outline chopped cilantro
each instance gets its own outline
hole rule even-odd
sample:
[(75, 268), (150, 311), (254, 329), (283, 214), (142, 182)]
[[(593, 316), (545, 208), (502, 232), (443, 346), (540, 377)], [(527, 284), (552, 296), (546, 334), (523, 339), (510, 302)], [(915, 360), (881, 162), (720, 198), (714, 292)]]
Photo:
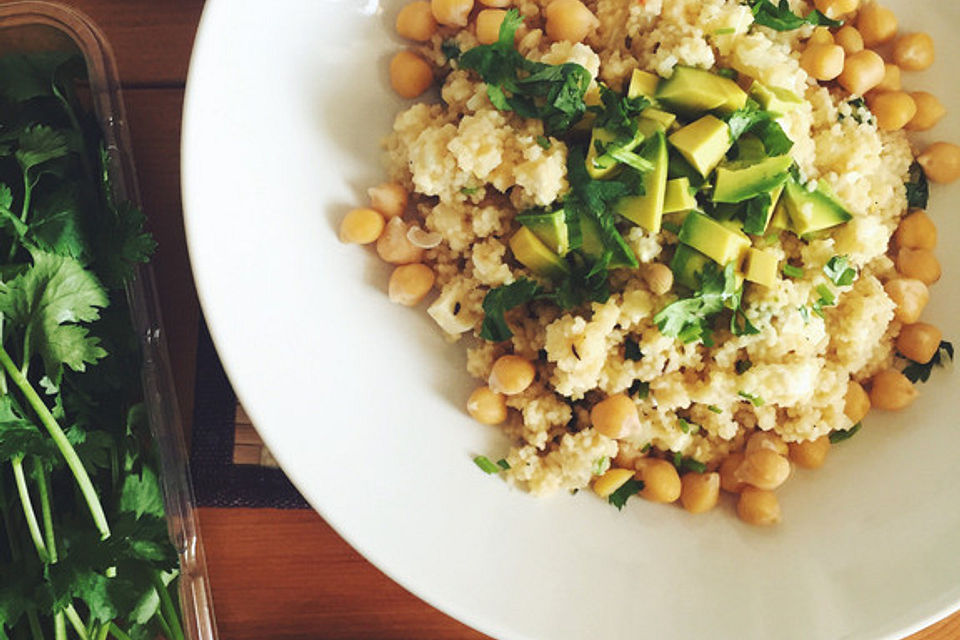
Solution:
[(461, 50), (458, 44), (452, 40), (445, 40), (441, 45), (441, 51), (447, 59), (449, 61), (457, 60), (461, 54)]
[(652, 447), (651, 443), (648, 443), (644, 445), (645, 446), (641, 449), (641, 453), (647, 454), (650, 451)]
[(462, 187), (460, 190), (462, 194), (469, 196), (473, 195), (480, 191), (481, 187)]
[(504, 470), (508, 470), (511, 469), (511, 466), (506, 459), (502, 458), (495, 463)]
[(529, 279), (521, 278), (510, 284), (492, 289), (485, 296), (482, 305), (485, 315), (481, 329), (480, 336), (488, 341), (499, 342), (509, 339), (513, 335), (505, 319), (505, 313), (514, 308), (535, 299), (541, 292), (541, 287), (535, 282)]
[(483, 471), (488, 474), (500, 473), (501, 467), (494, 463), (488, 458), (482, 455), (478, 455), (473, 458), (473, 462)]
[(756, 101), (749, 99), (744, 107), (735, 111), (726, 119), (730, 132), (730, 142), (735, 144), (744, 134), (753, 133), (761, 141), (768, 156), (777, 156), (787, 154), (794, 144), (775, 120), (778, 114), (762, 109)]
[(535, 139), (538, 145), (544, 149), (550, 149), (552, 145), (551, 141), (546, 137), (542, 135), (537, 135)]
[(929, 184), (922, 166), (915, 161), (911, 166), (909, 172), (909, 179), (905, 184), (908, 208), (916, 209), (926, 209), (928, 204), (929, 192)]
[(851, 285), (857, 277), (857, 270), (853, 267), (848, 266), (848, 258), (845, 256), (834, 256), (823, 266), (823, 271), (834, 284), (841, 287)]
[(771, 193), (763, 193), (755, 197), (751, 198), (745, 202), (745, 212), (743, 228), (744, 232), (755, 235), (761, 234), (765, 231), (768, 220), (768, 215), (772, 202)]
[(708, 405), (708, 410), (716, 414), (721, 414), (724, 412), (720, 408), (714, 405)]
[(691, 423), (684, 419), (681, 416), (678, 420), (678, 425), (681, 431), (686, 434), (690, 432)]
[[(722, 35), (727, 35), (736, 33), (736, 29), (732, 27), (717, 29), (713, 31), (713, 35), (717, 36)], [(732, 71), (734, 75), (733, 79), (736, 79), (736, 71), (732, 69), (720, 69), (715, 72), (717, 75), (721, 75), (725, 77), (731, 77), (726, 73), (722, 73)]]
[(703, 473), (706, 471), (706, 465), (692, 457), (685, 457), (679, 452), (675, 452), (673, 456), (672, 463), (680, 474), (688, 472)]
[(679, 234), (680, 230), (680, 226), (673, 222), (669, 221), (663, 221), (661, 225), (662, 229), (666, 230), (675, 235)]
[(737, 360), (735, 364), (735, 369), (738, 375), (742, 375), (744, 373), (752, 367), (752, 361), (744, 359), (742, 360)]
[(941, 341), (937, 351), (928, 363), (918, 363), (913, 361), (901, 372), (912, 382), (927, 382), (934, 366), (944, 367), (947, 361), (952, 361), (954, 357), (954, 348), (951, 342), (945, 341)]
[(628, 390), (628, 395), (632, 396), (636, 396), (641, 399), (647, 398), (649, 395), (649, 383), (635, 379)]
[(574, 63), (551, 65), (526, 59), (514, 48), (514, 34), (523, 21), (516, 9), (509, 9), (501, 23), (498, 41), (492, 44), (477, 46), (461, 54), (458, 63), (460, 68), (475, 71), (487, 85), (487, 94), (494, 106), (501, 110), (515, 112), (524, 118), (537, 118), (543, 121), (546, 132), (550, 135), (563, 133), (581, 118), (586, 109), (583, 97), (592, 79), (590, 73), (581, 65)]
[(782, 269), (782, 272), (784, 276), (792, 278), (802, 278), (804, 274), (804, 270), (802, 268), (792, 265), (788, 263), (785, 263)]
[(757, 407), (760, 407), (764, 405), (764, 400), (760, 397), (746, 392), (741, 390), (742, 391), (738, 391), (738, 395), (749, 401), (752, 404)]
[(806, 306), (802, 306), (797, 308), (803, 320), (805, 325), (809, 323), (810, 319), (809, 310)]
[(624, 358), (633, 361), (638, 361), (643, 358), (643, 354), (636, 339), (629, 338), (624, 343)]
[(816, 308), (821, 309), (828, 306), (834, 306), (836, 303), (836, 297), (833, 291), (825, 284), (818, 284), (816, 290), (820, 295), (820, 297), (816, 303)]
[(843, 22), (830, 19), (817, 10), (813, 10), (804, 17), (799, 16), (791, 12), (788, 0), (780, 0), (779, 4), (774, 4), (773, 0), (747, 0), (746, 4), (751, 7), (755, 23), (779, 31), (789, 31), (797, 29), (805, 25), (836, 27), (842, 26)]
[(630, 497), (634, 496), (643, 489), (643, 482), (634, 478), (630, 478), (627, 482), (611, 494), (608, 498), (608, 502), (619, 510), (623, 508)]
[(592, 469), (592, 475), (597, 476), (603, 475), (610, 467), (610, 457), (604, 456), (594, 461)]
[(846, 430), (835, 430), (829, 434), (829, 441), (833, 444), (841, 442), (850, 438), (858, 432), (862, 428), (862, 423), (858, 423)]

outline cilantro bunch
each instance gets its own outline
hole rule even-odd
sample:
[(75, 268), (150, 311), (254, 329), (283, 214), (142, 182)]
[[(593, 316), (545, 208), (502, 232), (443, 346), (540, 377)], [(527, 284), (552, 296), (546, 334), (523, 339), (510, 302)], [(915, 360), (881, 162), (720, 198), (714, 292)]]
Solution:
[(125, 289), (138, 263), (146, 261), (155, 245), (143, 228), (143, 215), (128, 203), (114, 202), (102, 136), (95, 119), (83, 107), (75, 89), (83, 82), (83, 63), (77, 58), (57, 53), (0, 57), (0, 517), (0, 638), (148, 639), (162, 635), (171, 640), (184, 638), (176, 603), (177, 554), (169, 542), (158, 475), (139, 385), (140, 351), (126, 306)]

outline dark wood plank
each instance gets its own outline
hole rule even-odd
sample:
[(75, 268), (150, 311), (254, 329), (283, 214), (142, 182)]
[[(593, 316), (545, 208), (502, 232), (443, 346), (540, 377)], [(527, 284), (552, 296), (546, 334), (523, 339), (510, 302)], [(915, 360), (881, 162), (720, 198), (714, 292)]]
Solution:
[(415, 637), (421, 640), (471, 640), (485, 637), (429, 606), (404, 590), (357, 554), (317, 514), (307, 511), (232, 509), (200, 509), (200, 517), (221, 637), (227, 640), (326, 640), (403, 639)]

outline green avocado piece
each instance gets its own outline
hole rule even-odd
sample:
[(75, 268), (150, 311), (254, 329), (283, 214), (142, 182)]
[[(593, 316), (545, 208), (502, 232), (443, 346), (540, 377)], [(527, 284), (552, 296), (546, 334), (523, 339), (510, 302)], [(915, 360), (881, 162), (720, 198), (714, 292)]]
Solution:
[(687, 215), (678, 237), (681, 242), (688, 245), (709, 257), (721, 265), (725, 265), (732, 261), (739, 265), (742, 256), (750, 246), (750, 239), (738, 229), (734, 223), (721, 223), (697, 211), (692, 211)]
[(747, 94), (732, 80), (697, 68), (677, 66), (669, 79), (661, 81), (657, 89), (656, 98), (670, 110), (689, 118), (713, 111), (726, 115), (744, 107), (747, 99)]
[(664, 214), (695, 209), (698, 205), (688, 178), (682, 176), (682, 178), (667, 179), (663, 210)]
[(781, 196), (777, 201), (773, 214), (768, 223), (768, 228), (775, 230), (792, 230), (784, 199)]
[(782, 114), (786, 114), (803, 104), (803, 100), (795, 94), (789, 90), (777, 87), (768, 87), (755, 80), (749, 91), (749, 96), (758, 102), (764, 110)]
[(623, 197), (613, 207), (617, 213), (648, 230), (656, 234), (660, 231), (666, 192), (668, 165), (669, 161), (665, 136), (659, 129), (642, 148), (640, 155), (654, 164), (654, 169), (643, 175), (644, 195)]
[(791, 176), (786, 183), (783, 199), (790, 222), (790, 229), (800, 236), (837, 226), (852, 219), (852, 215), (820, 184), (813, 192), (801, 185)]
[(646, 120), (650, 120), (659, 124), (661, 129), (665, 131), (669, 129), (675, 125), (677, 118), (675, 114), (651, 107), (643, 110), (640, 115), (641, 121)]
[[(580, 250), (583, 254), (595, 260), (599, 259), (604, 254), (604, 245), (599, 227), (594, 220), (584, 216), (580, 216), (580, 228), (582, 239)], [(618, 236), (617, 244), (612, 251), (612, 256), (609, 264), (609, 268), (632, 267), (636, 265), (632, 251), (622, 238)]]
[(778, 265), (778, 261), (775, 253), (768, 249), (762, 249), (750, 248), (747, 252), (744, 262), (743, 272), (746, 280), (768, 287), (773, 286), (777, 279)]
[[(600, 150), (615, 142), (617, 138), (616, 134), (606, 129), (600, 128), (593, 128), (585, 163), (588, 174), (594, 179), (602, 179), (610, 175), (618, 167), (618, 162), (610, 155)], [(646, 138), (639, 125), (637, 131), (632, 139), (617, 144), (626, 151), (632, 151)]]
[(735, 165), (719, 166), (716, 173), (713, 201), (727, 203), (739, 203), (772, 190), (786, 182), (789, 168), (793, 165), (793, 160), (788, 154), (765, 159), (759, 162), (742, 167)]
[(782, 184), (770, 191), (771, 202), (765, 213), (762, 230), (755, 235), (760, 235), (766, 233), (777, 210), (779, 205), (782, 193), (784, 190), (784, 185)]
[(656, 95), (658, 84), (661, 82), (659, 76), (643, 70), (635, 69), (632, 74), (628, 88), (627, 97), (632, 98), (642, 97), (652, 98)]
[(700, 275), (705, 267), (712, 259), (689, 246), (684, 244), (678, 244), (670, 264), (676, 282), (690, 289), (695, 289), (699, 288)]
[(551, 278), (560, 278), (568, 272), (567, 264), (554, 252), (549, 248), (527, 227), (522, 227), (509, 239), (509, 245), (516, 260), (531, 270), (535, 274)]
[(705, 179), (672, 145), (668, 145), (668, 153), (669, 157), (668, 174), (668, 179), (681, 178), (687, 178), (691, 186), (698, 189), (704, 184)]
[(762, 141), (756, 136), (752, 134), (745, 134), (736, 141), (737, 162), (751, 163), (759, 161), (769, 157)]
[(703, 177), (707, 177), (723, 158), (731, 146), (729, 127), (726, 123), (711, 115), (707, 115), (675, 131), (669, 138), (671, 144)]
[(529, 229), (553, 252), (562, 257), (570, 250), (570, 242), (565, 211), (561, 209), (551, 213), (539, 214), (524, 214), (516, 216), (517, 222)]

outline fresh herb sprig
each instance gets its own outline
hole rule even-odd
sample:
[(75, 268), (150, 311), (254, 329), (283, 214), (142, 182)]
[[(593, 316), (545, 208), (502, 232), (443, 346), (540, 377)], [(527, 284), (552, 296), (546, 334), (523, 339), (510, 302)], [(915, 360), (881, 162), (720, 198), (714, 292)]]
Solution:
[(40, 637), (47, 631), (58, 640), (66, 638), (68, 625), (79, 638), (185, 638), (172, 592), (176, 593), (177, 555), (168, 538), (157, 469), (139, 388), (139, 349), (125, 304), (124, 288), (138, 263), (146, 261), (155, 243), (142, 229), (143, 215), (128, 203), (115, 202), (101, 134), (94, 118), (82, 108), (73, 88), (84, 68), (81, 59), (57, 53), (0, 57), (0, 297), (0, 516), (0, 638)]
[(922, 166), (915, 161), (911, 166), (909, 172), (909, 179), (905, 184), (908, 207), (915, 209), (926, 209), (928, 204), (929, 194), (929, 184)]
[(936, 352), (929, 362), (925, 363), (920, 363), (913, 361), (902, 371), (903, 375), (909, 379), (912, 383), (928, 381), (934, 367), (945, 367), (947, 363), (953, 361), (954, 357), (954, 348), (951, 342), (945, 341), (941, 341)]
[(798, 16), (791, 11), (787, 0), (780, 0), (777, 5), (771, 0), (747, 0), (746, 4), (751, 7), (755, 23), (779, 31), (791, 31), (806, 25), (836, 27), (841, 27), (844, 22), (830, 19), (818, 10), (813, 10), (804, 17)]

